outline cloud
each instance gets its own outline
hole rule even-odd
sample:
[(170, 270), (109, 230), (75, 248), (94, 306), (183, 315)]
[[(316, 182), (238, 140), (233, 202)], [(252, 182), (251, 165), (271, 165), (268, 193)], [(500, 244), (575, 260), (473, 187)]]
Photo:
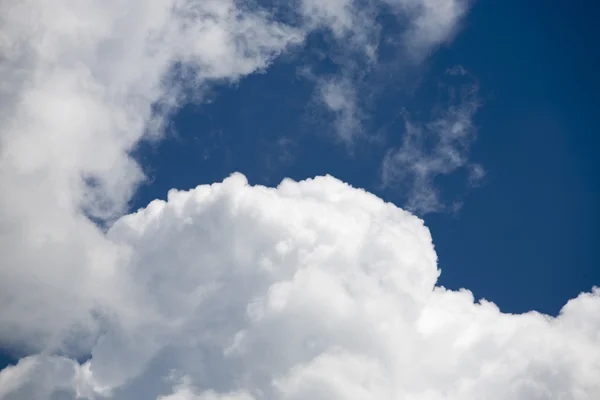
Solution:
[(347, 145), (352, 145), (361, 135), (362, 122), (365, 113), (362, 109), (361, 98), (373, 95), (373, 87), (386, 85), (376, 81), (378, 73), (381, 69), (380, 61), (381, 33), (383, 27), (379, 17), (384, 14), (395, 21), (390, 24), (397, 24), (401, 37), (394, 46), (394, 61), (385, 63), (389, 69), (390, 64), (396, 64), (392, 74), (403, 74), (421, 64), (431, 52), (441, 45), (451, 40), (470, 6), (471, 0), (368, 0), (364, 1), (348, 0), (321, 1), (315, 0), (301, 0), (300, 12), (313, 28), (330, 33), (328, 45), (329, 58), (339, 70), (333, 77), (318, 77), (310, 76), (316, 83), (316, 93), (320, 103), (326, 106), (333, 115), (333, 124), (340, 140)]
[(469, 0), (386, 0), (392, 7), (392, 8), (409, 16), (410, 23), (408, 28), (404, 34), (403, 41), (408, 54), (416, 61), (422, 60), (427, 55), (434, 49), (452, 39), (454, 34), (459, 27), (459, 23), (466, 13), (473, 2)]
[(326, 2), (315, 0), (300, 0), (300, 14), (313, 28), (319, 28), (331, 31), (335, 38), (344, 40), (371, 58), (376, 58), (379, 37), (380, 23), (377, 19), (382, 13), (391, 11), (401, 24), (404, 55), (412, 57), (414, 61), (420, 61), (434, 49), (452, 38), (462, 19), (469, 9), (472, 1), (468, 0), (347, 0), (334, 0)]
[[(423, 123), (411, 121), (409, 117), (405, 115), (405, 130), (400, 147), (388, 151), (382, 162), (381, 171), (381, 180), (384, 185), (390, 187), (402, 186), (406, 191), (406, 208), (421, 214), (444, 210), (445, 206), (435, 183), (436, 178), (453, 173), (462, 168), (467, 168), (469, 173), (469, 185), (476, 186), (484, 176), (485, 172), (482, 166), (469, 162), (469, 151), (471, 143), (475, 139), (476, 129), (473, 119), (481, 103), (477, 95), (478, 87), (476, 83), (470, 83), (462, 86), (458, 94), (450, 87), (448, 104), (441, 110), (436, 112), (430, 121)], [(461, 67), (456, 67), (448, 71), (449, 75), (466, 76), (467, 72)]]
[[(302, 11), (315, 26), (330, 31), (328, 60), (337, 66), (336, 72), (326, 75), (318, 75), (305, 68), (302, 74), (315, 83), (316, 102), (328, 111), (325, 118), (334, 128), (337, 140), (352, 152), (357, 141), (361, 139), (374, 139), (365, 127), (371, 111), (379, 106), (376, 97), (390, 90), (389, 75), (406, 75), (424, 62), (430, 53), (453, 38), (472, 3), (468, 0), (397, 0), (367, 1), (337, 0), (329, 2), (304, 0)], [(441, 175), (448, 175), (463, 167), (469, 170), (469, 186), (477, 186), (486, 174), (481, 164), (471, 164), (468, 159), (469, 145), (475, 139), (474, 114), (480, 106), (475, 80), (464, 67), (458, 65), (445, 71), (448, 76), (472, 81), (463, 86), (461, 95), (451, 98), (445, 111), (438, 111), (429, 122), (407, 120), (401, 148), (387, 150), (381, 166), (381, 180), (385, 187), (400, 187), (407, 192), (405, 208), (421, 214), (461, 208), (462, 200), (455, 200), (453, 206), (448, 208), (441, 199), (435, 180)], [(396, 25), (401, 38), (382, 38), (383, 27), (378, 18), (384, 13), (388, 18), (391, 11), (392, 21), (387, 24)], [(387, 49), (387, 60), (381, 62), (381, 46), (386, 43), (394, 49)], [(398, 85), (390, 85), (396, 90)]]
[(596, 350), (600, 344), (600, 290), (583, 294), (567, 303), (556, 319), (533, 312), (519, 315), (504, 314), (488, 301), (475, 302), (469, 290), (453, 291), (434, 286), (439, 272), (430, 234), (422, 220), (370, 194), (327, 176), (300, 182), (285, 180), (276, 188), (249, 186), (243, 175), (235, 174), (221, 183), (200, 186), (190, 191), (170, 191), (168, 201), (153, 201), (147, 208), (119, 219), (107, 233), (108, 241), (130, 249), (129, 258), (120, 266), (117, 280), (136, 283), (120, 305), (109, 311), (112, 316), (100, 341), (91, 348), (92, 358), (81, 365), (67, 357), (34, 355), (0, 373), (0, 399), (56, 398), (121, 399), (229, 399), (444, 399), (589, 399), (599, 396), (600, 357)]
[(0, 301), (4, 309), (0, 317), (0, 343), (10, 346), (18, 344), (35, 347), (69, 347), (67, 342), (80, 343), (98, 329), (97, 322), (87, 311), (96, 303), (119, 302), (118, 290), (105, 285), (122, 254), (85, 215), (109, 222), (124, 212), (137, 185), (145, 177), (129, 153), (137, 143), (149, 134), (149, 129), (160, 129), (162, 117), (181, 101), (181, 93), (170, 77), (177, 73), (177, 86), (191, 85), (195, 89), (213, 81), (234, 80), (265, 67), (280, 53), (303, 40), (303, 32), (272, 20), (263, 10), (243, 11), (233, 0), (171, 1), (104, 1), (88, 0), (77, 2), (9, 1), (0, 4), (2, 60), (0, 64), (2, 107), (0, 113), (0, 184), (3, 194), (0, 202)]
[(362, 111), (357, 103), (357, 97), (354, 86), (348, 78), (331, 78), (317, 78), (318, 97), (334, 117), (334, 124), (338, 140), (347, 145), (352, 145), (355, 139), (363, 133), (361, 130)]

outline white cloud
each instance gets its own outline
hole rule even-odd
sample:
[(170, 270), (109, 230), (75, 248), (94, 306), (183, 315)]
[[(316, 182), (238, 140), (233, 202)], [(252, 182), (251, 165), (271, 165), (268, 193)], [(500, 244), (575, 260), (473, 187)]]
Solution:
[[(393, 187), (399, 185), (406, 188), (406, 206), (409, 210), (422, 214), (443, 210), (445, 206), (439, 194), (434, 180), (441, 176), (450, 174), (461, 168), (469, 168), (469, 184), (476, 185), (484, 176), (485, 172), (482, 166), (469, 161), (469, 148), (477, 133), (473, 118), (480, 104), (477, 94), (477, 84), (469, 84), (461, 90), (460, 96), (453, 96), (451, 90), (450, 103), (442, 112), (438, 112), (432, 120), (426, 123), (414, 123), (405, 118), (405, 130), (400, 147), (389, 150), (383, 160), (381, 168), (381, 178), (384, 185)], [(464, 70), (453, 68), (448, 74), (465, 75)]]
[(333, 36), (346, 51), (353, 50), (361, 53), (372, 60), (376, 59), (379, 24), (375, 22), (377, 14), (384, 2), (377, 0), (358, 1), (354, 0), (332, 0), (325, 2), (317, 0), (301, 0), (299, 11), (311, 30), (321, 29), (330, 31)]
[(233, 0), (113, 1), (8, 1), (0, 5), (2, 61), (0, 65), (2, 108), (0, 112), (0, 185), (3, 195), (0, 201), (0, 299), (3, 309), (0, 319), (0, 340), (4, 345), (24, 344), (35, 347), (61, 347), (66, 336), (69, 342), (80, 343), (97, 322), (88, 315), (96, 303), (119, 302), (119, 289), (105, 285), (123, 255), (80, 211), (108, 221), (122, 213), (143, 174), (128, 153), (144, 135), (150, 124), (161, 120), (151, 113), (151, 106), (157, 102), (176, 106), (179, 94), (166, 79), (175, 62), (181, 64), (192, 84), (199, 86), (208, 80), (235, 79), (267, 66), (272, 59), (290, 45), (302, 41), (303, 33), (270, 20), (264, 12), (241, 11)]
[(384, 0), (388, 3), (395, 9), (408, 15), (410, 21), (410, 25), (404, 35), (404, 42), (407, 52), (415, 61), (419, 61), (437, 47), (451, 39), (459, 25), (460, 20), (464, 17), (472, 2), (471, 0)]
[(404, 46), (406, 51), (403, 55), (413, 57), (413, 61), (420, 61), (435, 48), (451, 39), (461, 20), (469, 9), (472, 1), (467, 0), (331, 0), (326, 2), (315, 0), (301, 0), (300, 14), (316, 28), (322, 28), (330, 30), (336, 38), (345, 40), (366, 54), (369, 58), (376, 58), (379, 24), (377, 18), (384, 8), (393, 12), (402, 25)]
[[(379, 50), (381, 38), (381, 24), (377, 17), (383, 12), (391, 11), (400, 27), (402, 38), (398, 41), (401, 45), (394, 63), (405, 67), (419, 65), (433, 50), (452, 39), (462, 20), (469, 8), (471, 0), (333, 0), (329, 1), (311, 0), (302, 0), (300, 12), (314, 28), (322, 28), (331, 32), (333, 37), (330, 58), (340, 69), (338, 76), (315, 79), (317, 86), (317, 94), (320, 100), (333, 114), (333, 124), (342, 142), (352, 144), (361, 131), (361, 122), (364, 117), (359, 98), (365, 94), (371, 96), (373, 82), (368, 82), (369, 77), (376, 74), (379, 64)], [(331, 101), (331, 97), (341, 98), (343, 94), (343, 101)], [(403, 74), (402, 68), (398, 67), (394, 74)]]
[(355, 92), (355, 88), (350, 79), (346, 78), (323, 78), (317, 79), (318, 96), (327, 108), (334, 116), (334, 124), (338, 139), (345, 144), (351, 145), (358, 136), (362, 134), (361, 127), (362, 113), (360, 108), (357, 103), (357, 96)]
[(429, 231), (420, 219), (365, 192), (326, 176), (303, 182), (284, 181), (278, 188), (251, 187), (239, 173), (220, 184), (201, 186), (188, 192), (172, 191), (167, 202), (154, 201), (147, 208), (117, 221), (108, 233), (109, 241), (131, 249), (129, 261), (120, 267), (118, 279), (137, 283), (125, 297), (134, 314), (115, 308), (103, 340), (93, 347), (91, 359), (82, 366), (62, 356), (33, 356), (0, 373), (0, 399), (47, 398), (74, 398), (74, 392), (90, 399), (231, 399), (408, 399), (449, 400), (486, 398), (495, 399), (588, 399), (600, 396), (600, 362), (598, 330), (600, 326), (600, 291), (584, 294), (569, 302), (557, 319), (533, 313), (519, 315), (503, 314), (490, 302), (475, 303), (470, 291), (450, 291), (434, 286), (439, 273)]

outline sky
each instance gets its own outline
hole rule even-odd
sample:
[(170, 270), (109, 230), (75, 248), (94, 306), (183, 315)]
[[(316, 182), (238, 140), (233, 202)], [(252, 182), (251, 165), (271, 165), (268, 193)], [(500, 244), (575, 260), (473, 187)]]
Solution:
[(597, 126), (600, 121), (600, 59), (595, 49), (600, 8), (582, 2), (457, 0), (281, 0), (59, 1), (52, 5), (39, 0), (1, 3), (0, 112), (0, 399), (150, 399), (154, 400), (365, 399), (451, 400), (456, 399), (589, 399), (600, 395), (600, 293), (599, 289), (600, 193)]
[[(188, 105), (173, 116), (173, 136), (152, 146), (144, 146), (137, 154), (152, 181), (142, 186), (131, 204), (134, 210), (157, 198), (164, 198), (171, 187), (186, 189), (220, 180), (237, 170), (243, 172), (253, 184), (277, 185), (285, 176), (300, 180), (328, 173), (401, 206), (407, 204), (405, 188), (382, 188), (380, 173), (382, 155), (404, 135), (404, 122), (399, 114), (404, 107), (424, 114), (437, 105), (436, 88), (447, 69), (461, 65), (478, 85), (481, 105), (472, 118), (478, 133), (468, 158), (484, 167), (485, 175), (475, 188), (469, 186), (462, 170), (439, 178), (440, 196), (449, 210), (421, 214), (433, 233), (442, 271), (440, 283), (455, 290), (465, 286), (479, 296), (493, 301), (507, 312), (539, 311), (555, 316), (566, 300), (600, 283), (599, 255), (600, 223), (597, 204), (600, 204), (599, 162), (596, 158), (600, 79), (596, 75), (600, 61), (595, 55), (595, 22), (599, 11), (588, 7), (562, 7), (560, 2), (534, 2), (525, 8), (518, 2), (475, 2), (452, 42), (441, 47), (407, 77), (401, 76), (387, 87), (389, 77), (373, 78), (361, 92), (361, 96), (377, 95), (361, 130), (366, 137), (383, 136), (382, 143), (359, 142), (351, 151), (324, 136), (333, 134), (329, 117), (311, 109), (314, 83), (297, 77), (312, 52), (327, 52), (329, 45), (315, 40), (299, 52), (271, 66), (268, 73), (253, 75), (235, 85), (215, 88), (210, 104)], [(403, 79), (420, 80), (416, 87), (407, 88)], [(454, 201), (463, 204), (457, 213), (451, 211)], [(402, 75), (402, 67), (392, 68), (391, 74)], [(399, 28), (384, 25), (392, 33)], [(327, 69), (326, 60), (318, 66)]]

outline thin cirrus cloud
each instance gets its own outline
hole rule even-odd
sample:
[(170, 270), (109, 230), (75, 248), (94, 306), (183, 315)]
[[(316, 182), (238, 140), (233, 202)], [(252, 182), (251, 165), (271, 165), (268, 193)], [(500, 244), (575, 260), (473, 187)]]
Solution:
[[(291, 26), (275, 20), (268, 11), (232, 0), (122, 1), (26, 1), (1, 2), (0, 171), (0, 344), (31, 354), (0, 372), (0, 399), (288, 399), (419, 398), (424, 399), (493, 398), (562, 398), (585, 399), (598, 394), (598, 337), (598, 291), (571, 300), (556, 320), (535, 314), (505, 315), (489, 303), (476, 304), (468, 291), (454, 292), (434, 287), (439, 272), (429, 232), (417, 217), (329, 177), (300, 182), (285, 181), (276, 189), (248, 186), (242, 175), (235, 175), (224, 182), (186, 192), (171, 191), (168, 202), (155, 201), (135, 214), (125, 215), (129, 199), (145, 176), (129, 154), (138, 141), (159, 130), (168, 114), (186, 100), (180, 88), (200, 88), (213, 82), (234, 81), (267, 67), (280, 54), (302, 44), (308, 32), (324, 26), (335, 31), (346, 17), (342, 14), (356, 6), (331, 7), (317, 25), (307, 13), (316, 3), (304, 0), (297, 10), (302, 22)], [(408, 23), (406, 45), (421, 54), (447, 39), (466, 8), (466, 2), (387, 1)], [(105, 220), (110, 228), (103, 232), (89, 218)]]
[(400, 147), (388, 149), (381, 166), (381, 178), (383, 185), (390, 187), (402, 186), (407, 193), (405, 207), (411, 211), (422, 214), (445, 210), (447, 208), (436, 186), (434, 180), (462, 169), (468, 170), (468, 185), (477, 186), (486, 174), (482, 165), (471, 162), (469, 158), (470, 147), (476, 136), (477, 130), (473, 119), (475, 114), (481, 105), (481, 101), (478, 95), (478, 86), (462, 66), (457, 66), (445, 71), (450, 76), (468, 77), (469, 81), (460, 85), (457, 92), (454, 87), (445, 88), (448, 99), (432, 115), (430, 120), (425, 122), (413, 121), (405, 112), (405, 130)]
[[(304, 12), (317, 27), (326, 26), (332, 33), (337, 43), (343, 43), (341, 47), (341, 60), (338, 64), (340, 71), (339, 76), (333, 77), (324, 76), (316, 78), (318, 98), (331, 112), (338, 137), (343, 143), (352, 145), (357, 138), (364, 137), (362, 122), (364, 115), (361, 109), (359, 99), (365, 90), (372, 89), (373, 82), (362, 82), (379, 70), (379, 49), (381, 41), (381, 24), (376, 21), (384, 6), (385, 12), (398, 16), (398, 21), (405, 21), (401, 35), (396, 45), (396, 62), (407, 68), (417, 65), (436, 48), (452, 38), (461, 20), (468, 10), (471, 2), (467, 0), (398, 0), (368, 1), (337, 0), (326, 2), (315, 0), (303, 0)], [(403, 71), (394, 71), (395, 74)]]

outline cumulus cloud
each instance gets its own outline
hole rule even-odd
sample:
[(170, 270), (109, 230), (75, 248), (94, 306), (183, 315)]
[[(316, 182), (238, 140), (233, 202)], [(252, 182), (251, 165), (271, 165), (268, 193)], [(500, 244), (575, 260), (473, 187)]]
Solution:
[(110, 221), (123, 212), (136, 186), (144, 177), (139, 167), (129, 155), (131, 148), (162, 120), (155, 110), (166, 113), (180, 101), (180, 93), (169, 80), (176, 65), (179, 81), (196, 87), (213, 80), (234, 80), (267, 66), (276, 55), (303, 39), (302, 32), (274, 21), (263, 11), (243, 11), (233, 0), (114, 1), (87, 0), (82, 2), (9, 1), (0, 4), (2, 61), (0, 65), (1, 80), (0, 185), (3, 195), (0, 201), (0, 299), (3, 309), (0, 319), (0, 340), (6, 345), (22, 342), (29, 346), (65, 346), (62, 337), (73, 337), (72, 343), (81, 343), (82, 337), (97, 329), (95, 319), (84, 318), (94, 303), (119, 300), (115, 290), (103, 284), (122, 255), (84, 215)]
[[(286, 179), (276, 188), (252, 186), (238, 173), (221, 183), (201, 186), (186, 192), (172, 190), (167, 201), (153, 201), (147, 208), (120, 218), (106, 234), (111, 243), (131, 249), (128, 259), (119, 268), (119, 279), (137, 283), (124, 300), (137, 311), (130, 314), (116, 307), (102, 337), (91, 349), (92, 358), (81, 365), (65, 357), (34, 355), (0, 373), (0, 399), (49, 398), (200, 400), (299, 399), (536, 399), (589, 399), (599, 396), (600, 354), (596, 351), (600, 345), (600, 291), (583, 294), (568, 303), (556, 319), (533, 312), (520, 315), (503, 314), (495, 305), (486, 301), (475, 302), (469, 290), (451, 291), (435, 286), (439, 272), (430, 234), (420, 219), (368, 193), (326, 176), (298, 183)], [(134, 318), (135, 324), (122, 322)]]
[[(458, 93), (450, 86), (448, 103), (435, 113), (429, 122), (413, 122), (406, 114), (405, 119), (405, 131), (402, 138), (402, 144), (398, 148), (389, 150), (383, 160), (381, 168), (381, 180), (384, 185), (393, 187), (402, 186), (407, 193), (406, 208), (421, 214), (444, 210), (445, 205), (438, 192), (435, 179), (452, 173), (462, 168), (467, 168), (469, 185), (476, 186), (486, 174), (481, 165), (473, 163), (469, 160), (469, 150), (477, 132), (473, 119), (481, 103), (477, 95), (478, 87), (474, 82), (461, 86)], [(469, 74), (461, 67), (456, 67), (447, 71), (449, 75), (465, 76)]]

